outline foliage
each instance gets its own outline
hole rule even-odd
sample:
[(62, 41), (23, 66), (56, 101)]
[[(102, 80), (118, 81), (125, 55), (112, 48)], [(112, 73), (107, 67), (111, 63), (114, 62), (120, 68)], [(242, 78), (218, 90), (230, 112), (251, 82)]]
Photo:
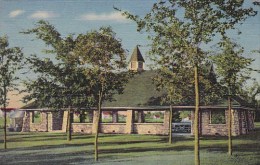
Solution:
[(121, 94), (128, 79), (128, 73), (125, 71), (126, 67), (126, 60), (125, 51), (122, 47), (121, 41), (117, 39), (115, 34), (110, 27), (103, 27), (98, 30), (100, 31), (95, 30), (84, 34), (80, 34), (76, 39), (76, 45), (74, 51), (74, 58), (79, 60), (81, 69), (89, 81), (88, 86), (92, 91), (90, 94), (93, 99), (94, 104), (97, 108), (97, 112), (94, 118), (95, 130), (95, 160), (98, 161), (98, 146), (99, 124), (101, 116), (101, 107), (104, 101), (108, 100), (112, 100), (113, 95), (117, 93)]
[(86, 107), (92, 105), (91, 98), (87, 96), (90, 91), (88, 87), (88, 81), (82, 72), (82, 71), (79, 67), (78, 69), (79, 61), (73, 57), (73, 50), (76, 44), (76, 42), (72, 35), (62, 38), (60, 33), (57, 31), (53, 25), (49, 24), (49, 22), (41, 20), (37, 23), (35, 28), (23, 32), (21, 33), (28, 34), (32, 34), (36, 35), (36, 38), (42, 40), (46, 46), (51, 47), (51, 49), (44, 49), (44, 53), (54, 55), (55, 61), (48, 58), (41, 59), (35, 55), (31, 55), (27, 60), (30, 70), (37, 74), (37, 78), (34, 80), (29, 80), (25, 82), (26, 90), (29, 94), (23, 98), (27, 102), (32, 100), (38, 103), (40, 107), (68, 108), (66, 107), (70, 106), (75, 108)]
[(241, 88), (248, 79), (250, 79), (250, 72), (254, 70), (250, 67), (251, 63), (255, 60), (243, 56), (244, 49), (242, 48), (234, 42), (232, 42), (229, 38), (225, 38), (222, 42), (219, 43), (219, 47), (217, 48), (221, 50), (221, 52), (212, 57), (213, 62), (216, 64), (216, 70), (218, 74), (220, 79), (220, 83), (225, 86), (227, 90), (230, 89), (230, 91), (232, 95), (236, 94), (240, 94), (239, 93), (242, 88)]
[(0, 106), (4, 111), (4, 147), (6, 150), (7, 146), (7, 132), (6, 134), (7, 126), (7, 114), (6, 110), (5, 110), (8, 105), (8, 98), (7, 96), (9, 92), (15, 90), (20, 90), (17, 88), (16, 81), (19, 79), (16, 73), (18, 70), (22, 69), (23, 64), (23, 54), (21, 48), (17, 47), (15, 47), (9, 48), (9, 44), (7, 36), (2, 36), (4, 37), (0, 37)]
[(101, 102), (105, 100), (111, 100), (113, 95), (116, 93), (123, 93), (124, 85), (127, 79), (126, 78), (128, 74), (125, 69), (126, 69), (126, 61), (125, 52), (121, 45), (121, 41), (116, 38), (115, 34), (110, 27), (103, 27), (96, 31), (92, 31), (85, 34), (80, 34), (76, 39), (75, 53), (74, 58), (78, 59), (80, 63), (80, 67), (84, 72), (84, 76), (88, 77), (90, 88), (94, 91), (93, 94), (96, 106), (102, 93)]
[(8, 92), (14, 90), (18, 90), (16, 83), (19, 78), (16, 74), (18, 70), (22, 69), (23, 56), (22, 49), (18, 47), (15, 47), (9, 48), (9, 44), (7, 36), (2, 36), (4, 37), (0, 37), (0, 97), (0, 106), (5, 108), (8, 104), (8, 100), (7, 96)]

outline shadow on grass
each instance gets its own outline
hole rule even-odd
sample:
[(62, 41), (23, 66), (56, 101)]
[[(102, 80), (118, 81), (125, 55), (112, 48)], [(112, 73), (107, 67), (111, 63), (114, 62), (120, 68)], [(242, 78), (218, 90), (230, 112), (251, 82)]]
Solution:
[(0, 149), (0, 152), (18, 151), (40, 151), (52, 149), (65, 149), (69, 147), (79, 147), (86, 146), (86, 147), (94, 144), (92, 143), (82, 143), (80, 144), (64, 144), (56, 145), (58, 144), (52, 145), (43, 145), (37, 146), (27, 147), (15, 148), (9, 149), (3, 150), (5, 149)]
[[(26, 133), (28, 134), (23, 134), (22, 136), (19, 134), (7, 135), (8, 141), (9, 142), (19, 142), (32, 141), (32, 138), (34, 142), (41, 141), (51, 141), (49, 142), (60, 140), (65, 140), (67, 139), (67, 135), (65, 133), (63, 134), (54, 134), (38, 133), (37, 135), (33, 134), (30, 134)], [(84, 140), (85, 139), (89, 139), (94, 137), (91, 135), (73, 135), (72, 138), (73, 140), (80, 139)], [(3, 141), (3, 139), (1, 139), (0, 142), (1, 144)]]
[(40, 152), (36, 152), (29, 154), (23, 154), (13, 155), (9, 156), (1, 157), (0, 164), (10, 164), (17, 165), (15, 164), (24, 165), (28, 165), (32, 164), (33, 165), (37, 164), (38, 165), (47, 165), (45, 164), (52, 165), (60, 164), (64, 165), (72, 163), (79, 164), (83, 162), (89, 162), (89, 164), (92, 164), (93, 163), (93, 159), (92, 157), (93, 153), (91, 152), (88, 153), (83, 151), (76, 152), (70, 153), (61, 153), (55, 154), (47, 153), (42, 153), (39, 151)]
[(108, 154), (115, 153), (138, 153), (155, 151), (158, 152), (175, 151), (191, 151), (193, 150), (193, 146), (172, 146), (170, 145), (166, 147), (148, 147), (150, 148), (142, 147), (134, 147), (122, 148), (106, 149), (101, 149), (100, 152), (101, 154), (110, 153)]

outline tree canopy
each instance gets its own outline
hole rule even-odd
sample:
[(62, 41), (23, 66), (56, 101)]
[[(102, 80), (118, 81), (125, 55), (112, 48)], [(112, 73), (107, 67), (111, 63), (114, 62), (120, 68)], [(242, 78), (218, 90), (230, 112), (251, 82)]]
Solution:
[(4, 37), (0, 37), (0, 106), (4, 111), (4, 147), (6, 150), (7, 146), (6, 131), (7, 127), (6, 118), (6, 108), (8, 105), (8, 98), (7, 96), (9, 92), (15, 90), (19, 90), (16, 85), (17, 81), (19, 78), (16, 73), (18, 70), (22, 69), (23, 63), (23, 53), (21, 48), (17, 47), (15, 47), (9, 48), (9, 44), (7, 36), (2, 36)]
[(69, 106), (76, 108), (84, 107), (88, 107), (92, 105), (91, 98), (87, 96), (90, 92), (87, 85), (88, 81), (82, 72), (82, 70), (78, 67), (79, 63), (78, 59), (73, 58), (73, 51), (75, 47), (76, 42), (72, 35), (62, 38), (60, 33), (49, 22), (41, 20), (37, 23), (35, 28), (23, 32), (21, 33), (28, 34), (34, 34), (36, 38), (42, 40), (46, 45), (52, 49), (44, 49), (44, 53), (54, 55), (54, 61), (49, 58), (40, 58), (36, 55), (32, 55), (26, 60), (29, 65), (29, 69), (35, 73), (36, 73), (37, 77), (35, 80), (29, 80), (25, 82), (26, 87), (25, 91), (30, 94), (24, 97), (25, 101), (29, 101), (32, 100), (38, 103), (40, 107), (62, 108), (66, 108)]

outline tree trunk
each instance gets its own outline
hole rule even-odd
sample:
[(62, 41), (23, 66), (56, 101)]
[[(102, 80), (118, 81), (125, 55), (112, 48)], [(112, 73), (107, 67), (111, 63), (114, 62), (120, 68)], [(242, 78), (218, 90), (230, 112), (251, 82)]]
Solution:
[(7, 149), (7, 124), (6, 113), (6, 109), (4, 105), (4, 149)]
[(97, 115), (96, 126), (95, 131), (96, 131), (94, 144), (95, 150), (95, 161), (98, 161), (98, 143), (99, 131), (100, 123), (101, 109), (102, 99), (102, 95), (101, 91), (99, 95), (98, 106), (98, 111)]
[(232, 110), (231, 103), (231, 96), (228, 96), (228, 153), (231, 157), (232, 153), (232, 115), (231, 108)]
[(4, 101), (3, 99), (4, 103), (3, 105), (4, 111), (4, 149), (7, 149), (7, 117), (6, 110), (7, 104), (6, 106), (7, 96), (7, 92), (6, 85), (4, 82), (4, 92), (3, 90), (4, 94)]
[(67, 125), (67, 141), (71, 141), (71, 107), (69, 106), (68, 112)]
[(170, 109), (169, 122), (169, 144), (172, 144), (172, 119), (173, 115), (172, 104), (170, 105)]
[(194, 142), (195, 142), (194, 145), (194, 151), (195, 161), (195, 165), (200, 165), (200, 153), (199, 144), (200, 146), (199, 141), (199, 122), (198, 124), (199, 118), (199, 88), (198, 71), (198, 67), (199, 66), (195, 65), (194, 69), (194, 73), (195, 89), (195, 109), (194, 126), (194, 137), (195, 135)]

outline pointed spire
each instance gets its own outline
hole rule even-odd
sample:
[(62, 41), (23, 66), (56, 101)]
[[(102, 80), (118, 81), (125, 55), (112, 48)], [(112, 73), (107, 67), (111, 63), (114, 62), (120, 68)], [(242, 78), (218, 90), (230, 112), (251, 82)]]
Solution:
[(136, 61), (145, 62), (143, 57), (138, 47), (138, 45), (137, 45), (134, 50), (130, 59), (130, 62)]
[(145, 62), (143, 57), (138, 47), (138, 45), (137, 45), (134, 50), (130, 59), (129, 68), (130, 70), (139, 71), (143, 71), (144, 69), (144, 62)]

